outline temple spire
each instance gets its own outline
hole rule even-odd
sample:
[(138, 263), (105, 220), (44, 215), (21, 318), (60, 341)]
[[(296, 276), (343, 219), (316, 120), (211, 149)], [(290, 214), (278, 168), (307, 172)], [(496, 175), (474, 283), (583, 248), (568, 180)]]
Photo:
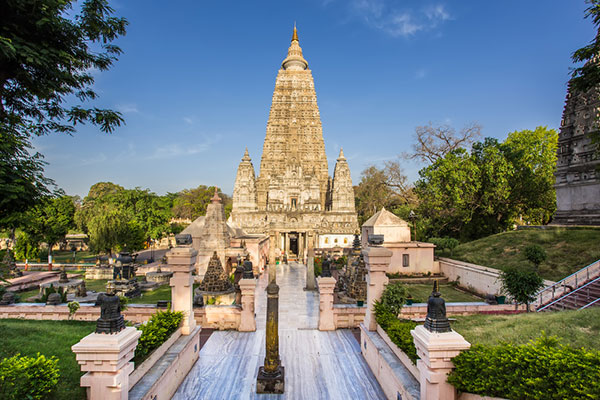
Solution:
[(346, 160), (345, 156), (344, 158), (343, 148), (340, 148), (339, 156), (338, 157), (337, 161)]
[(282, 65), (283, 69), (288, 70), (305, 70), (309, 67), (307, 61), (303, 58), (302, 49), (299, 44), (299, 42), (296, 25), (294, 23), (293, 35), (286, 59), (283, 61)]
[(242, 161), (251, 161), (247, 147), (246, 147), (244, 155), (242, 159)]

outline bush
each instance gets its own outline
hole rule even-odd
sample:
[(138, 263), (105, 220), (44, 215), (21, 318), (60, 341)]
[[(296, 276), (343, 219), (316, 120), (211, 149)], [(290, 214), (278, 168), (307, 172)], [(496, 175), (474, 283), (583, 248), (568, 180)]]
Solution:
[(41, 302), (43, 303), (47, 302), (48, 296), (53, 293), (59, 293), (61, 297), (61, 303), (66, 303), (67, 301), (67, 291), (65, 290), (61, 287), (58, 288), (58, 290), (51, 284), (50, 286), (45, 288), (43, 294), (41, 298)]
[(69, 319), (72, 319), (74, 315), (80, 307), (80, 304), (76, 301), (72, 301), (67, 304), (69, 311)]
[(150, 352), (162, 345), (178, 328), (183, 318), (183, 312), (164, 311), (162, 312), (159, 311), (151, 317), (149, 321), (141, 326), (140, 329), (142, 333), (135, 351), (135, 355), (134, 362), (137, 364), (144, 360)]
[(534, 300), (539, 289), (540, 289), (544, 286), (542, 278), (534, 271), (526, 269), (509, 268), (500, 272), (500, 277), (503, 292), (509, 294), (517, 303), (521, 304), (525, 303), (529, 312), (529, 304)]
[(10, 400), (33, 399), (47, 399), (55, 390), (59, 380), (59, 376), (58, 360), (54, 357), (48, 358), (38, 353), (36, 357), (20, 357), (19, 354), (9, 358), (5, 358), (0, 361), (0, 398)]
[(542, 262), (546, 261), (547, 255), (543, 247), (536, 244), (532, 244), (534, 245), (529, 245), (524, 248), (525, 257), (533, 264), (537, 269)]
[(456, 368), (448, 377), (448, 381), (460, 391), (482, 395), (525, 400), (550, 399), (600, 399), (600, 353), (561, 345), (556, 338), (543, 336), (528, 344), (516, 346), (507, 343), (496, 346), (475, 345), (457, 356), (452, 360)]
[(401, 320), (397, 317), (407, 296), (407, 291), (404, 285), (398, 283), (388, 285), (382, 294), (381, 301), (376, 301), (374, 305), (374, 310), (376, 321), (388, 335), (392, 341), (397, 346), (414, 362), (418, 359), (412, 336), (409, 332), (417, 326), (415, 322), (408, 320)]
[(405, 304), (408, 293), (407, 289), (405, 285), (401, 283), (394, 283), (388, 285), (383, 292), (381, 298), (381, 303), (386, 307), (396, 316), (400, 313), (402, 306)]

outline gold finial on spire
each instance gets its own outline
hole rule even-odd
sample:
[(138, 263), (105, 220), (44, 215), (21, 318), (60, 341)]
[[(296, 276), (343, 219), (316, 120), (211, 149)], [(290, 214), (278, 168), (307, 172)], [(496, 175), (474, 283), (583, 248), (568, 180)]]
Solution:
[(293, 36), (292, 41), (299, 41), (297, 33), (296, 22), (294, 22)]

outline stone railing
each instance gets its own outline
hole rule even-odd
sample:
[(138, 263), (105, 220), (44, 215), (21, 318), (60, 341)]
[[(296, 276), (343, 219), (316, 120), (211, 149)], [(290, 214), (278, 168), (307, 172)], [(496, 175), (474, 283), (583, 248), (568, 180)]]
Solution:
[[(13, 318), (35, 320), (69, 320), (69, 310), (66, 304), (54, 306), (46, 305), (39, 303), (19, 303), (10, 305), (0, 306), (0, 319)], [(222, 330), (238, 330), (241, 319), (241, 307), (234, 305), (229, 306), (207, 306), (200, 308), (194, 308), (194, 318), (197, 324), (204, 328), (208, 328)], [(143, 323), (147, 321), (157, 312), (165, 309), (156, 308), (154, 305), (141, 305), (131, 304), (123, 313), (125, 319), (134, 323)], [(80, 308), (73, 316), (72, 320), (87, 321), (96, 321), (100, 316), (100, 307), (95, 307), (90, 304), (81, 304)]]
[[(446, 303), (446, 311), (448, 316), (458, 316), (480, 314), (511, 314), (525, 312), (527, 307), (523, 304), (522, 304), (515, 308), (515, 304), (505, 304), (491, 305), (484, 302), (478, 302), (468, 303)], [(416, 320), (425, 318), (427, 313), (427, 303), (416, 303), (411, 305), (405, 305), (401, 310), (399, 317), (405, 319), (409, 319)]]
[(360, 326), (360, 324), (364, 322), (366, 311), (366, 306), (359, 306), (351, 304), (333, 304), (333, 316), (335, 328), (336, 329), (356, 328)]

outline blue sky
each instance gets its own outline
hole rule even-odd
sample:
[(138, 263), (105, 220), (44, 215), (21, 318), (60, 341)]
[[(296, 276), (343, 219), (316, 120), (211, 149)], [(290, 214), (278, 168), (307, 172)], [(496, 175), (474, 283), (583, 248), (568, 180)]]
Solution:
[[(110, 71), (96, 74), (95, 88), (100, 96), (95, 105), (121, 110), (127, 124), (108, 136), (91, 126), (82, 126), (74, 136), (51, 135), (34, 140), (36, 148), (46, 156), (46, 174), (69, 194), (85, 196), (93, 183), (109, 180), (129, 188), (139, 186), (161, 194), (204, 185), (218, 185), (227, 193), (232, 193), (237, 166), (247, 145), (257, 173), (275, 78), (288, 49), (294, 20), (297, 24), (301, 45), (314, 77), (331, 175), (340, 145), (348, 159), (355, 185), (359, 182), (361, 171), (371, 164), (379, 165), (410, 149), (416, 126), (432, 123), (447, 123), (458, 129), (473, 121), (483, 125), (483, 135), (504, 139), (509, 132), (543, 125), (559, 128), (573, 51), (589, 42), (595, 36), (591, 21), (584, 19), (584, 0), (506, 1), (465, 0), (449, 2), (418, 0), (170, 1), (111, 0), (117, 15), (126, 17), (130, 23), (127, 35), (117, 41), (125, 52)], [(416, 179), (421, 165), (402, 161), (410, 180)]]

